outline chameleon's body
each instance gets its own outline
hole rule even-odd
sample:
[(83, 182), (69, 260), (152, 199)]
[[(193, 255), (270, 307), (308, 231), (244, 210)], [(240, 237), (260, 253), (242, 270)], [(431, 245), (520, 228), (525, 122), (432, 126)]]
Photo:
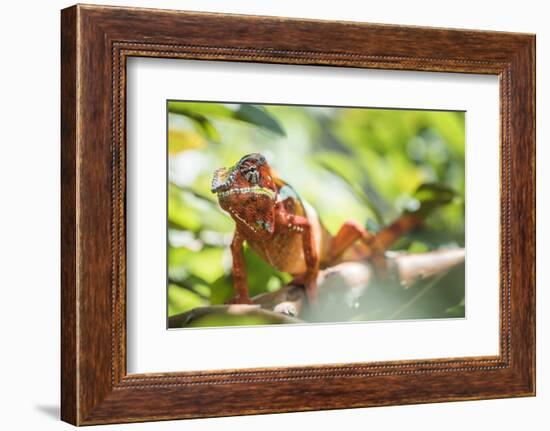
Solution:
[(261, 154), (251, 154), (243, 157), (234, 167), (217, 169), (212, 182), (212, 192), (217, 193), (220, 206), (229, 213), (236, 223), (235, 233), (231, 246), (233, 261), (234, 288), (236, 295), (232, 302), (241, 303), (250, 303), (243, 251), (243, 244), (245, 240), (263, 259), (278, 270), (292, 274), (296, 281), (304, 284), (309, 300), (314, 301), (316, 297), (316, 282), (319, 269), (331, 266), (341, 261), (380, 257), (391, 243), (404, 232), (419, 224), (416, 217), (402, 217), (376, 235), (371, 234), (358, 224), (352, 221), (346, 222), (334, 237), (325, 229), (313, 208), (300, 198), (293, 188), (278, 177)]

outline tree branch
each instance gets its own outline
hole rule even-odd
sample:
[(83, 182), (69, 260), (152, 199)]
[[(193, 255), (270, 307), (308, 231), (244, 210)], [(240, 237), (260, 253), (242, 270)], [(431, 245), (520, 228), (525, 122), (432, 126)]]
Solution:
[(187, 312), (176, 315), (169, 318), (169, 328), (179, 328), (192, 326), (196, 322), (205, 317), (244, 317), (258, 318), (265, 324), (287, 324), (304, 323), (301, 320), (281, 313), (261, 308), (259, 305), (237, 304), (229, 305), (216, 305), (200, 307), (195, 308)]
[[(312, 312), (313, 307), (308, 307), (304, 286), (288, 285), (274, 292), (261, 294), (252, 298), (254, 305), (237, 304), (231, 305), (215, 305), (196, 308), (169, 318), (169, 327), (174, 328), (192, 326), (201, 319), (218, 317), (228, 320), (239, 317), (257, 318), (265, 324), (271, 323), (286, 324), (304, 322), (298, 318)], [(412, 254), (401, 252), (387, 252), (385, 255), (388, 272), (386, 276), (405, 288), (423, 279), (434, 277), (434, 279), (411, 300), (394, 313), (394, 317), (403, 311), (403, 307), (407, 307), (434, 286), (441, 277), (450, 269), (464, 262), (466, 251), (462, 248), (446, 249), (418, 254)], [(346, 297), (351, 306), (377, 278), (375, 269), (369, 261), (353, 261), (339, 264), (320, 271), (318, 278), (318, 284), (320, 303), (315, 307), (325, 310), (329, 309), (335, 294)]]

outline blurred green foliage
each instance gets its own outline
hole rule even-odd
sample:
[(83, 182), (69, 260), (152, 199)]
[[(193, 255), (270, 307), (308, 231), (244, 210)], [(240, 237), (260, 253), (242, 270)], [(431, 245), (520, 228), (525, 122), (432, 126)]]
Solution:
[[(282, 178), (293, 186), (318, 212), (324, 225), (334, 234), (345, 220), (353, 219), (374, 231), (387, 224), (404, 212), (419, 209), (436, 209), (427, 216), (426, 227), (401, 238), (393, 248), (413, 252), (424, 252), (441, 247), (464, 247), (465, 131), (464, 112), (235, 104), (168, 101), (168, 150), (169, 156), (168, 227), (168, 312), (170, 316), (202, 305), (222, 304), (232, 296), (230, 243), (234, 227), (232, 219), (220, 209), (210, 189), (213, 170), (223, 166), (231, 166), (247, 153), (261, 152)], [(418, 285), (405, 290), (400, 286), (370, 286), (352, 320), (374, 320), (412, 318), (464, 317), (464, 269), (463, 265), (434, 282), (445, 286)], [(245, 253), (251, 295), (277, 290), (291, 279), (290, 275), (276, 271), (250, 250), (246, 248)], [(252, 324), (242, 321), (220, 322), (216, 315), (216, 324)]]

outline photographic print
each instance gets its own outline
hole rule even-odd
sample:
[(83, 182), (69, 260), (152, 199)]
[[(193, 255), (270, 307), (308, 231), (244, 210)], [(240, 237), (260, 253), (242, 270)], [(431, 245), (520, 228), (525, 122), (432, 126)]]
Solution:
[(74, 425), (90, 425), (534, 396), (536, 384), (536, 321), (535, 34), (438, 28), (87, 5), (75, 5), (61, 11), (61, 350), (61, 419)]
[(168, 143), (167, 226), (168, 328), (193, 328), (285, 324), (304, 324), (429, 319), (465, 318), (465, 112), (443, 111), (351, 107), (284, 105), (168, 100), (167, 105)]

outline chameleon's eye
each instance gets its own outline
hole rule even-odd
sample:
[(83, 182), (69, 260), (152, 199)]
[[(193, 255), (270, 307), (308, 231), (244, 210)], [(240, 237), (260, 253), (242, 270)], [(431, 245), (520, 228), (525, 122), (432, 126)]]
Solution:
[(256, 167), (252, 166), (241, 170), (241, 172), (244, 177), (250, 184), (255, 185), (259, 182), (259, 173), (256, 168)]
[(251, 170), (253, 171), (249, 171), (245, 176), (246, 179), (253, 185), (257, 184), (259, 181), (259, 174), (257, 170)]

